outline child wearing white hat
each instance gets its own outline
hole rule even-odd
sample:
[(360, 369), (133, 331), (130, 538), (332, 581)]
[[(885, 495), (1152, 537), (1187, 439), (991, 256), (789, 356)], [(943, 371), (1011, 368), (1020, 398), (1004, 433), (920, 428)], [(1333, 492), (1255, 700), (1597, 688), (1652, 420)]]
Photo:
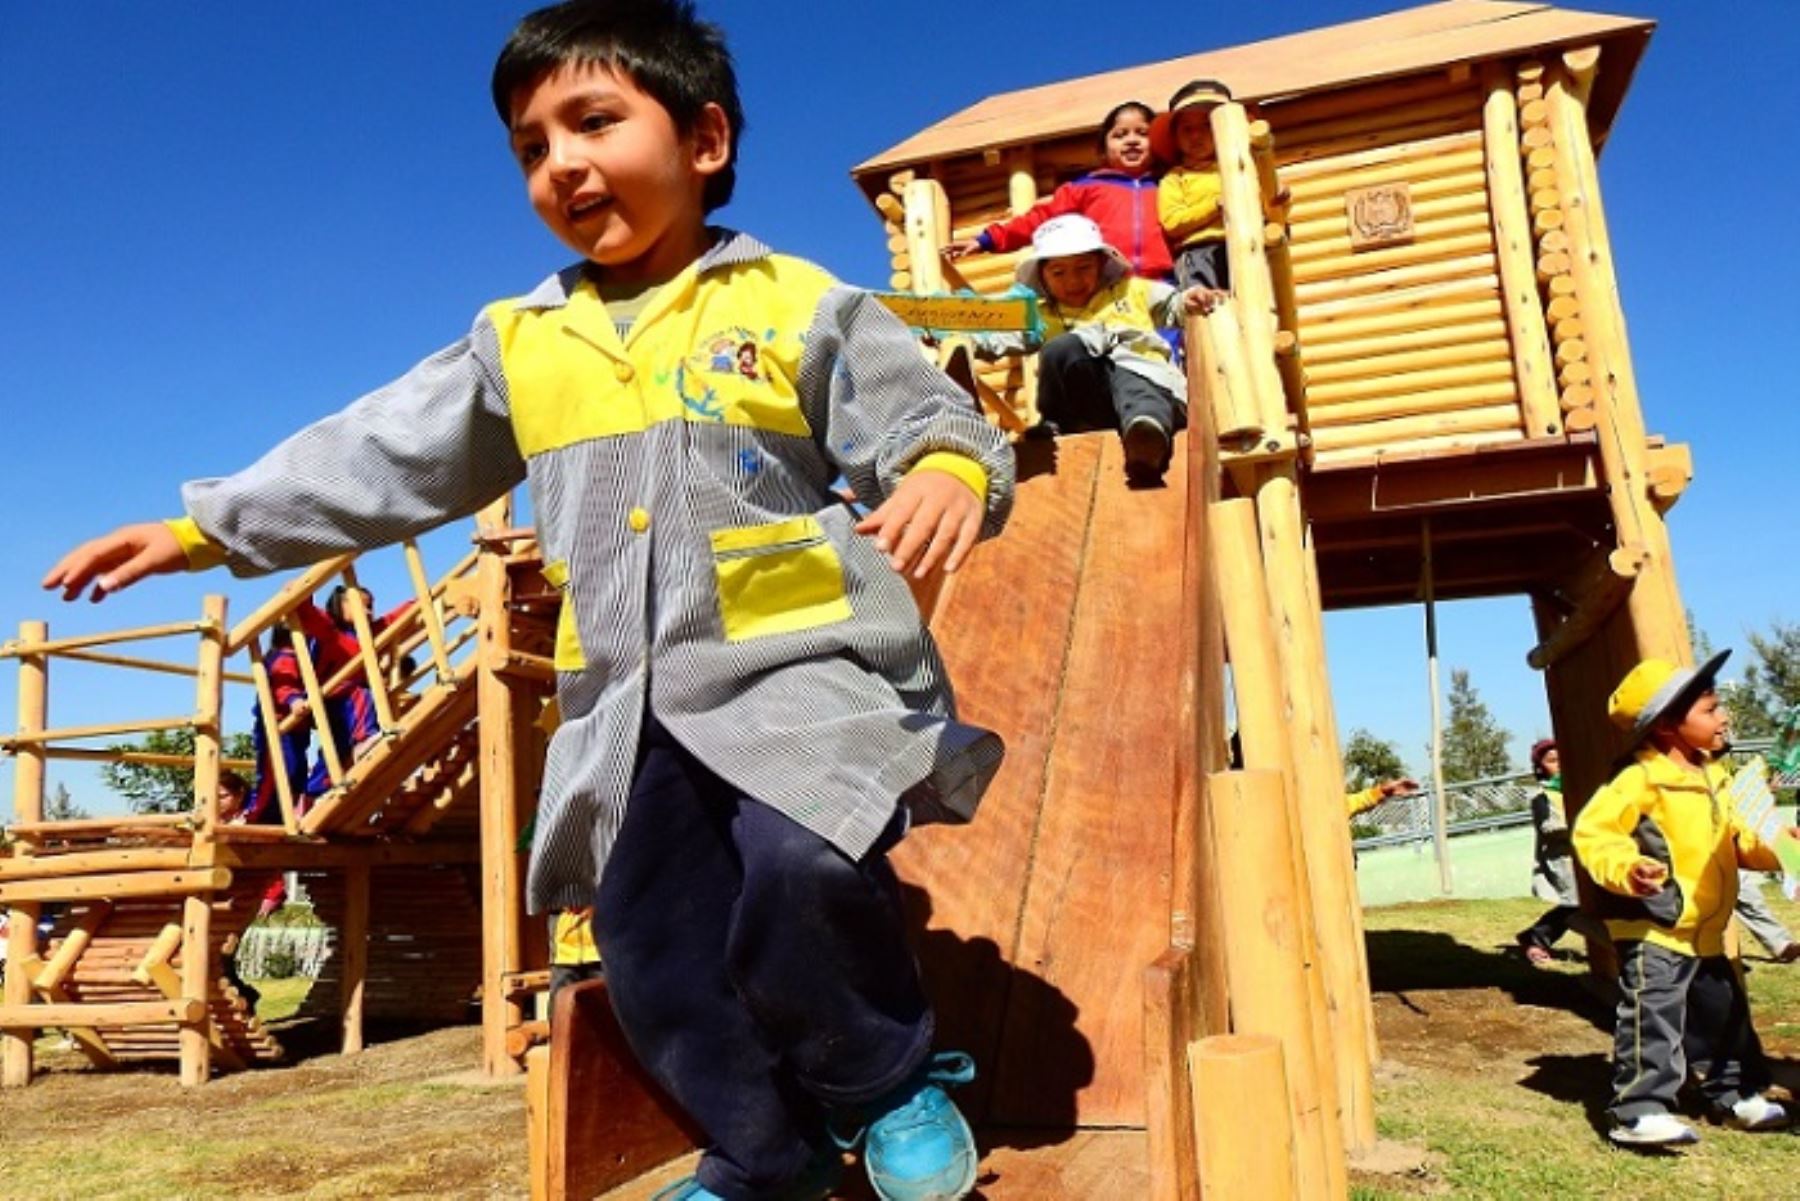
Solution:
[[(1127, 479), (1136, 486), (1151, 486), (1163, 479), (1171, 457), (1173, 434), (1186, 424), (1186, 382), (1158, 328), (1177, 328), (1186, 312), (1208, 310), (1218, 295), (1199, 288), (1180, 291), (1165, 283), (1133, 276), (1122, 253), (1106, 243), (1097, 224), (1085, 216), (1070, 214), (1048, 220), (1033, 233), (1032, 251), (1016, 268), (1017, 281), (1041, 296), (1046, 337), (1039, 352), (1038, 410), (1047, 434), (1118, 428), (1124, 442)], [(993, 353), (1020, 348), (1019, 340), (990, 336), (977, 344), (978, 353)]]

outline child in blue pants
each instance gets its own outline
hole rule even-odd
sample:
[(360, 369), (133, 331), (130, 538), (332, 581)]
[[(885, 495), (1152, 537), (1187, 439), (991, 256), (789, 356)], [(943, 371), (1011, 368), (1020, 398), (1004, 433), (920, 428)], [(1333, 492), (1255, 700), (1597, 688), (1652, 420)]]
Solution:
[[(908, 823), (969, 820), (1003, 755), (994, 733), (958, 721), (945, 672), (901, 575), (957, 569), (978, 539), (998, 532), (1011, 508), (1011, 448), (880, 304), (815, 267), (706, 220), (730, 198), (742, 112), (723, 36), (680, 0), (574, 0), (527, 16), (501, 53), (490, 89), (535, 212), (582, 259), (523, 295), (484, 307), (467, 335), (384, 387), (294, 436), (236, 475), (187, 485), (183, 519), (127, 526), (71, 551), (43, 581), (68, 596), (111, 593), (149, 573), (220, 564), (254, 575), (412, 536), (528, 482), (546, 576), (563, 594), (554, 655), (562, 722), (550, 742), (527, 888), (533, 912), (590, 906), (623, 1030), (645, 1064), (709, 1136), (697, 1173), (663, 1194), (688, 1201), (817, 1201), (832, 1192), (843, 1144), (861, 1144), (870, 1181), (882, 1201), (948, 1201), (972, 1190), (977, 1160), (970, 1130), (943, 1089), (971, 1074), (965, 1056), (930, 1054), (931, 1023), (884, 854)], [(855, 518), (830, 488), (841, 474), (869, 514)]]

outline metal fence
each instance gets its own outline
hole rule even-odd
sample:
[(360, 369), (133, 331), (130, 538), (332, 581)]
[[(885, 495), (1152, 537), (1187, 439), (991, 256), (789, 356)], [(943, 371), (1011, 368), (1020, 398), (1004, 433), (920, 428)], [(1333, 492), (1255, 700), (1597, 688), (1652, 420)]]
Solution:
[(236, 966), (240, 976), (249, 980), (268, 977), (272, 965), (282, 970), (284, 975), (317, 979), (331, 954), (336, 934), (333, 928), (326, 926), (275, 926), (256, 924), (244, 931), (236, 955)]
[[(1447, 833), (1450, 837), (1529, 824), (1531, 798), (1540, 790), (1537, 781), (1527, 772), (1446, 785)], [(1434, 796), (1428, 789), (1414, 796), (1392, 799), (1352, 819), (1353, 844), (1359, 851), (1429, 840), (1433, 837)], [(1767, 753), (1773, 740), (1746, 740), (1733, 748), (1735, 755), (1744, 756)], [(1772, 775), (1770, 785), (1777, 791), (1800, 789), (1800, 772)]]

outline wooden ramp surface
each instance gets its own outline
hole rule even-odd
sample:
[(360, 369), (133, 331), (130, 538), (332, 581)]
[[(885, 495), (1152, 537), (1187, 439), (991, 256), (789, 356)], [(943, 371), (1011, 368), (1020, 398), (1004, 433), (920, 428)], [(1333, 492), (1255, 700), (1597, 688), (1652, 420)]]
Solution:
[[(972, 1052), (981, 1074), (956, 1096), (977, 1127), (983, 1162), (976, 1197), (1096, 1201), (1149, 1194), (1143, 978), (1170, 943), (1173, 808), (1181, 662), (1174, 652), (1180, 619), (1186, 471), (1172, 472), (1167, 488), (1128, 489), (1116, 433), (1021, 444), (1023, 484), (1006, 536), (982, 548), (936, 597), (931, 619), (967, 718), (1000, 731), (1009, 746), (1007, 761), (972, 826), (920, 828), (895, 853), (940, 1026), (938, 1046)], [(628, 1065), (578, 1061), (607, 1059), (609, 1013), (585, 1009), (598, 1026), (579, 1035), (594, 1051), (551, 1064), (578, 1006), (564, 993), (551, 1046), (533, 1053), (534, 1172), (541, 1196), (638, 1201), (693, 1170), (692, 1152), (645, 1171), (686, 1143), (654, 1089), (635, 1085)], [(578, 1069), (612, 1073), (606, 1103), (576, 1078)], [(858, 1165), (852, 1165), (840, 1198), (859, 1201), (872, 1197)]]
[(1128, 488), (1116, 433), (1060, 439), (1047, 472), (1029, 456), (1051, 452), (1050, 444), (1023, 443), (1018, 507), (1003, 538), (981, 548), (939, 597), (932, 619), (966, 718), (998, 730), (1008, 742), (1007, 762), (970, 827), (923, 827), (894, 856), (923, 933), (918, 947), (940, 1020), (939, 1046), (967, 1049), (982, 1071), (969, 1093), (971, 1115), (988, 1127), (1141, 1128), (1146, 1124), (1142, 976), (1169, 942), (1174, 770), (1180, 664), (1173, 650), (1179, 625), (1186, 472), (1172, 471), (1166, 488)]

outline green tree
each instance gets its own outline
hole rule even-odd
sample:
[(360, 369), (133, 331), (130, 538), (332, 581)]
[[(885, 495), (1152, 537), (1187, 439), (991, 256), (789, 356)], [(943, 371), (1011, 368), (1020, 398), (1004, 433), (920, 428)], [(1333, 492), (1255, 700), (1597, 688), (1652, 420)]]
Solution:
[(1507, 748), (1511, 738), (1481, 699), (1466, 669), (1453, 668), (1443, 740), (1442, 767), (1446, 783), (1482, 778), (1505, 774), (1511, 766)]
[(1721, 693), (1732, 714), (1734, 735), (1741, 739), (1774, 737), (1787, 710), (1800, 702), (1800, 625), (1775, 620), (1766, 633), (1748, 632), (1749, 653), (1738, 681), (1722, 686)]
[(1356, 792), (1388, 780), (1410, 776), (1395, 743), (1380, 739), (1366, 729), (1359, 728), (1353, 731), (1344, 749), (1343, 759), (1347, 791)]
[(45, 820), (62, 821), (83, 819), (92, 816), (87, 809), (75, 803), (66, 786), (59, 782), (52, 793), (45, 802), (43, 815)]
[[(134, 812), (148, 814), (185, 812), (194, 805), (194, 772), (189, 766), (130, 763), (109, 763), (102, 768), (102, 777), (109, 787), (126, 798)], [(112, 749), (191, 758), (194, 754), (195, 738), (192, 730), (153, 731), (136, 743), (117, 746)], [(226, 736), (222, 749), (226, 758), (250, 758), (254, 756), (250, 735), (241, 733)]]

